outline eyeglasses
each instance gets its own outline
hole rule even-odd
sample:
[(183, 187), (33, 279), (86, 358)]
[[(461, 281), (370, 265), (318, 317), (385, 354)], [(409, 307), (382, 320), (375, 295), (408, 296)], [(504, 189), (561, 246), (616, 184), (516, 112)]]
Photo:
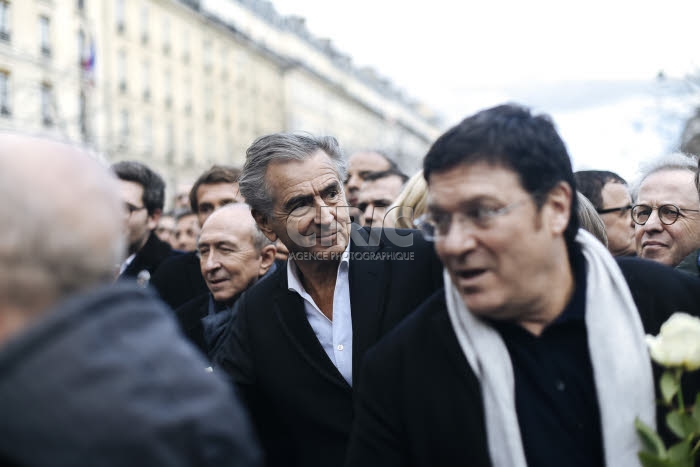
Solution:
[(147, 208), (144, 206), (138, 207), (128, 202), (124, 202), (124, 212), (128, 214), (130, 216), (135, 212), (142, 210)]
[(603, 214), (615, 212), (619, 212), (623, 213), (633, 208), (632, 204), (620, 207), (602, 209), (598, 209), (596, 210), (598, 214)]
[(672, 225), (677, 221), (679, 217), (686, 217), (680, 211), (700, 212), (700, 210), (681, 208), (672, 204), (667, 204), (656, 207), (652, 207), (647, 205), (639, 204), (632, 207), (632, 220), (639, 225), (645, 225), (654, 210), (658, 210), (658, 216), (662, 224), (667, 225)]
[(473, 226), (479, 229), (487, 229), (491, 227), (496, 218), (503, 216), (518, 207), (526, 203), (531, 198), (526, 198), (499, 208), (495, 208), (481, 205), (476, 205), (467, 209), (463, 212), (458, 212), (453, 215), (448, 213), (432, 213), (421, 216), (414, 221), (414, 225), (422, 232), (425, 239), (429, 241), (433, 241), (443, 238), (449, 233), (452, 223), (452, 217), (454, 216), (459, 227), (465, 229)]

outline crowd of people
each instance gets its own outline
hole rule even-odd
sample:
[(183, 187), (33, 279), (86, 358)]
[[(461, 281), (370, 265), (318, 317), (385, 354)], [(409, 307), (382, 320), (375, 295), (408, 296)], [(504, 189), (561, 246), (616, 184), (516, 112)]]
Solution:
[[(248, 148), (243, 168), (214, 165), (188, 187), (176, 187), (171, 211), (165, 212), (165, 182), (143, 162), (121, 161), (106, 167), (72, 145), (16, 134), (0, 134), (0, 188), (10, 201), (0, 214), (0, 378), (0, 464), (21, 466), (348, 466), (635, 466), (642, 446), (634, 428), (636, 419), (658, 428), (664, 440), (672, 436), (662, 425), (668, 408), (658, 405), (660, 367), (650, 360), (644, 334), (655, 334), (675, 310), (700, 315), (700, 202), (697, 157), (674, 153), (649, 166), (634, 188), (613, 171), (573, 171), (566, 147), (549, 118), (517, 105), (501, 105), (471, 115), (436, 139), (424, 159), (422, 170), (410, 177), (384, 152), (369, 149), (346, 157), (335, 138), (283, 133), (261, 136)], [(684, 382), (689, 401), (700, 388), (700, 375), (689, 374)]]

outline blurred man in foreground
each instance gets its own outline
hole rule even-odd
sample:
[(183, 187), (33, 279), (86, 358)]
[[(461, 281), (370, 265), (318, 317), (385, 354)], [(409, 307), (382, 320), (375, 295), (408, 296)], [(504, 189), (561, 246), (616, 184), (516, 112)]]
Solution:
[(245, 416), (227, 385), (214, 374), (205, 372), (205, 361), (183, 340), (164, 306), (151, 294), (126, 281), (110, 284), (124, 248), (122, 217), (113, 215), (122, 207), (117, 180), (88, 156), (66, 145), (3, 133), (0, 137), (0, 194), (13, 202), (0, 206), (0, 414), (0, 462), (4, 465), (39, 466), (250, 466), (259, 465), (259, 456)]

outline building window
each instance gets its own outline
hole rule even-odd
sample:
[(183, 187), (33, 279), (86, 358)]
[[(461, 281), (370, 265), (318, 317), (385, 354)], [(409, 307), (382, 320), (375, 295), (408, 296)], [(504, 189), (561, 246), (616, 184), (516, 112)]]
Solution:
[(5, 71), (0, 71), (0, 115), (5, 116), (11, 115), (11, 110), (9, 99), (10, 99), (9, 90), (9, 73)]
[(213, 119), (214, 115), (213, 98), (213, 94), (210, 86), (205, 86), (204, 93), (205, 118), (209, 121)]
[(0, 0), (0, 40), (8, 42), (10, 41), (10, 32), (9, 28), (10, 20), (9, 16), (10, 14), (10, 6), (8, 1), (4, 0)]
[(88, 141), (89, 137), (88, 126), (87, 103), (87, 98), (85, 92), (81, 91), (79, 96), (80, 128), (83, 141)]
[(149, 10), (147, 5), (143, 5), (141, 11), (141, 40), (143, 44), (147, 43), (149, 39)]
[(186, 165), (190, 166), (194, 164), (193, 140), (194, 136), (193, 130), (190, 128), (188, 128), (185, 133), (184, 148), (185, 155), (184, 156), (184, 161)]
[(124, 0), (115, 0), (115, 16), (117, 31), (121, 33), (124, 32), (125, 26)]
[(217, 162), (216, 145), (216, 139), (214, 133), (209, 133), (209, 134), (205, 143), (206, 148), (205, 149), (206, 159), (207, 157), (207, 163), (211, 164)]
[(82, 12), (84, 9), (85, 4), (84, 0), (77, 0), (77, 9)]
[(127, 90), (127, 83), (126, 78), (127, 74), (126, 65), (126, 52), (122, 50), (118, 53), (117, 62), (117, 79), (120, 93), (125, 93)]
[(129, 114), (127, 110), (123, 109), (120, 114), (120, 125), (119, 136), (120, 144), (119, 142), (121, 148), (128, 148), (129, 132)]
[(143, 95), (143, 100), (147, 102), (150, 100), (150, 66), (148, 62), (144, 61), (142, 65), (142, 77), (143, 89), (142, 87)]
[(86, 37), (84, 32), (81, 29), (78, 33), (78, 58), (79, 58), (78, 62), (81, 67), (85, 66), (87, 56), (86, 45)]
[(228, 50), (225, 45), (221, 51), (221, 77), (223, 81), (227, 80), (229, 75), (228, 72), (228, 65), (229, 61)]
[(230, 125), (231, 117), (230, 119), (231, 111), (230, 96), (228, 92), (225, 91), (223, 95), (221, 100), (223, 116), (224, 124), (226, 126)]
[(182, 39), (183, 55), (183, 62), (185, 63), (189, 63), (190, 55), (190, 47), (189, 32), (190, 31), (187, 30), (183, 31)]
[(42, 121), (43, 125), (48, 127), (53, 125), (52, 112), (52, 88), (50, 84), (46, 83), (42, 83), (41, 88), (41, 109)]
[(211, 42), (207, 41), (203, 44), (203, 59), (204, 69), (206, 72), (210, 72), (213, 66), (212, 47)]
[(170, 71), (166, 69), (164, 76), (164, 82), (165, 104), (166, 108), (170, 109), (172, 106), (172, 75)]
[(172, 163), (174, 160), (174, 151), (175, 153), (174, 144), (174, 127), (172, 122), (169, 122), (166, 127), (166, 145), (165, 158), (168, 163)]
[(143, 131), (144, 145), (144, 151), (149, 155), (152, 150), (153, 146), (152, 131), (152, 120), (150, 116), (146, 116), (144, 119)]
[(184, 83), (184, 91), (185, 103), (184, 110), (186, 115), (190, 115), (192, 112), (192, 84), (190, 80), (186, 80)]
[(50, 32), (50, 19), (45, 16), (40, 16), (39, 19), (40, 45), (41, 54), (45, 57), (51, 57)]
[(170, 39), (170, 23), (168, 17), (164, 17), (162, 25), (163, 43), (163, 53), (167, 55), (170, 53), (171, 46)]

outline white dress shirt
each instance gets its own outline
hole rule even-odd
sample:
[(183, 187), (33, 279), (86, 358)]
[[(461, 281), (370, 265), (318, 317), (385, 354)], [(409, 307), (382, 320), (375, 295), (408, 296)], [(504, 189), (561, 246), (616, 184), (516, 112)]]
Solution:
[(135, 253), (126, 258), (125, 261), (121, 264), (119, 274), (120, 276), (125, 270), (131, 263), (135, 258), (136, 254)]
[(305, 311), (307, 319), (323, 348), (331, 361), (336, 367), (345, 380), (352, 386), (352, 321), (350, 303), (349, 278), (349, 253), (350, 245), (349, 242), (338, 268), (333, 301), (333, 317), (332, 321), (323, 314), (312, 298), (306, 291), (300, 281), (298, 268), (293, 259), (289, 259), (287, 264), (288, 280), (288, 289), (299, 294), (304, 300)]

